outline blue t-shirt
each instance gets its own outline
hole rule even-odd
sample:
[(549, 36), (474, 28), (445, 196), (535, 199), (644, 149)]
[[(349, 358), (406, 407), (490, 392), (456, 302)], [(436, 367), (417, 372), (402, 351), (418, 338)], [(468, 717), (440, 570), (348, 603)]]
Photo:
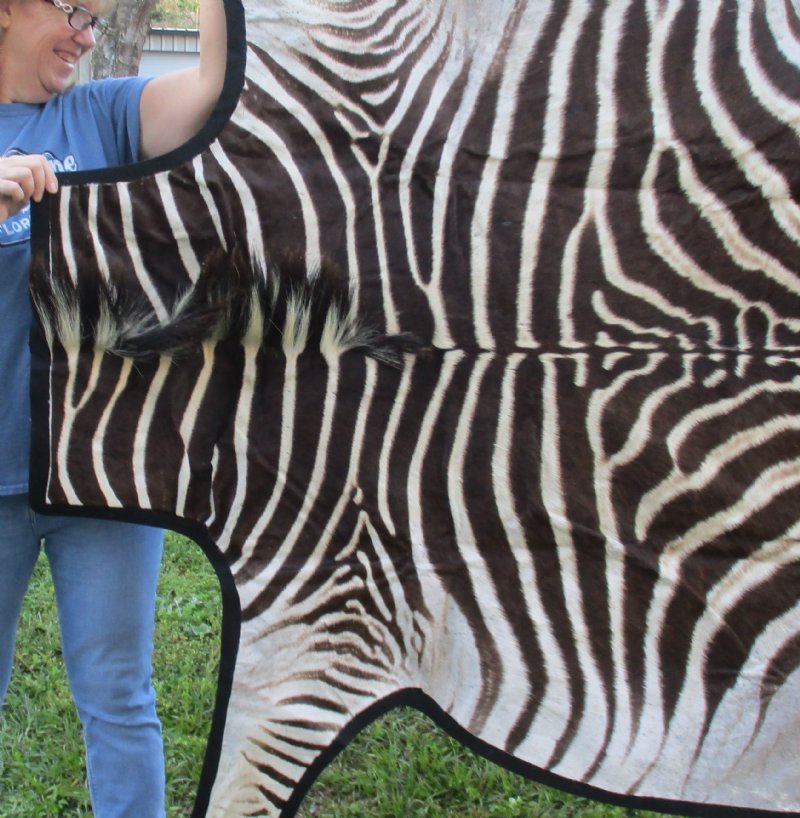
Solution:
[[(0, 155), (44, 154), (57, 172), (94, 169), (134, 162), (138, 157), (140, 95), (147, 80), (142, 78), (100, 80), (77, 86), (44, 104), (0, 103)], [(0, 223), (0, 326), (2, 330), (0, 349), (0, 496), (27, 492), (30, 436), (29, 385), (29, 339), (31, 312), (28, 290), (28, 271), (30, 255), (30, 207)]]

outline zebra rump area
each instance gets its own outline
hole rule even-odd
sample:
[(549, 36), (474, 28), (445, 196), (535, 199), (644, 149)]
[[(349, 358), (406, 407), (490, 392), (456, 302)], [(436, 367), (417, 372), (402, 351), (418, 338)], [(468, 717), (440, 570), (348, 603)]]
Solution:
[[(34, 500), (39, 506), (162, 521), (196, 536), (217, 568), (225, 597), (225, 651), (217, 709), (194, 817), (290, 816), (336, 746), (382, 709), (407, 701), (421, 707), (468, 744), (525, 774), (597, 797), (688, 815), (786, 815), (800, 812), (797, 748), (800, 721), (800, 18), (795, 0), (249, 0), (243, 8), (228, 0), (230, 55), (227, 88), (212, 122), (185, 150), (144, 165), (74, 178), (35, 212), (35, 244), (42, 264), (32, 279), (43, 327), (33, 338)], [(328, 265), (346, 272), (331, 322), (297, 290), (297, 277), (325, 278)], [(135, 350), (119, 343), (123, 314), (134, 321)], [(273, 325), (270, 293), (289, 293)], [(388, 346), (395, 367), (369, 356)], [(302, 260), (287, 273), (282, 257)]]

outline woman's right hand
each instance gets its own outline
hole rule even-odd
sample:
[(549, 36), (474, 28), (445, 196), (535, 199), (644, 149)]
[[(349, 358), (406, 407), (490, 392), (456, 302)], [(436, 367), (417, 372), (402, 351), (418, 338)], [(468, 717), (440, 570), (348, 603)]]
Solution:
[(0, 223), (26, 207), (31, 200), (40, 201), (45, 192), (54, 193), (59, 189), (55, 173), (47, 159), (40, 154), (0, 157)]

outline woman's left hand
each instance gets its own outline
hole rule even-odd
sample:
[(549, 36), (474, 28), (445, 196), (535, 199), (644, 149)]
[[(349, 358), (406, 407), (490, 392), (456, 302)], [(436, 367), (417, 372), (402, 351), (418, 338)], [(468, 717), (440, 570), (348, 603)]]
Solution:
[(31, 200), (40, 201), (45, 192), (54, 193), (58, 190), (57, 178), (48, 160), (40, 154), (0, 157), (0, 223), (26, 207)]

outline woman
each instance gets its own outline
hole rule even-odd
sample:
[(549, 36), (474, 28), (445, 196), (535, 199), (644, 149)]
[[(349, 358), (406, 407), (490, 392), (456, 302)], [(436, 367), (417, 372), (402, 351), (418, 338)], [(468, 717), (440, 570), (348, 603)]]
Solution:
[(127, 524), (70, 517), (41, 517), (30, 511), (27, 500), (29, 428), (28, 381), (28, 336), (31, 317), (27, 288), (30, 225), (28, 204), (59, 187), (53, 168), (79, 170), (123, 164), (166, 153), (194, 135), (209, 117), (224, 82), (227, 40), (223, 0), (201, 0), (201, 55), (199, 67), (152, 79), (107, 80), (71, 87), (77, 61), (94, 46), (101, 0), (86, 0), (86, 7), (70, 5), (60, 0), (0, 0), (0, 318), (4, 331), (0, 354), (0, 703), (4, 697), (10, 677), (16, 626), (23, 598), (42, 543), (55, 584), (66, 667), (85, 735), (90, 794), (95, 818), (158, 818), (164, 815), (164, 773), (161, 734), (151, 682), (151, 659), (156, 585), (162, 546), (161, 531)]

